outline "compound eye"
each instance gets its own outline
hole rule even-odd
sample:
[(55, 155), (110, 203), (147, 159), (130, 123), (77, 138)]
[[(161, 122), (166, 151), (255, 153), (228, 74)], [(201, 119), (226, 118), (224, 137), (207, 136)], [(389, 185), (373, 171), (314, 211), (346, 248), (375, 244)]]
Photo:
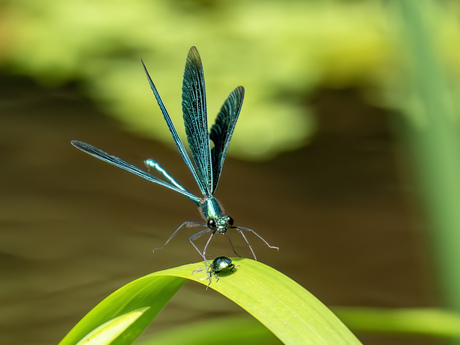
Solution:
[(209, 219), (207, 222), (207, 224), (208, 228), (213, 229), (217, 228), (216, 227), (216, 223), (214, 219)]
[(227, 217), (227, 222), (231, 227), (234, 223), (234, 221), (232, 217), (228, 216)]

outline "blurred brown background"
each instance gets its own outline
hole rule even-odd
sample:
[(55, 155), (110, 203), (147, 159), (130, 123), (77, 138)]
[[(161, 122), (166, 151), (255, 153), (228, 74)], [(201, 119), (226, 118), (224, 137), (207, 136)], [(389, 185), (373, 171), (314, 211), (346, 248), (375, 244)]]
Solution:
[[(200, 221), (198, 210), (184, 197), (84, 155), (70, 145), (70, 139), (86, 140), (141, 167), (144, 158), (154, 157), (190, 189), (196, 190), (194, 182), (176, 150), (151, 140), (142, 139), (122, 131), (115, 122), (101, 114), (93, 104), (70, 88), (41, 89), (26, 79), (2, 75), (1, 140), (2, 174), (1, 178), (2, 314), (2, 343), (17, 344), (56, 343), (87, 312), (108, 294), (131, 280), (154, 271), (200, 260), (189, 242), (185, 231), (160, 252), (153, 254), (151, 249), (162, 244), (184, 220)], [(227, 210), (239, 224), (255, 229), (271, 243), (280, 247), (280, 252), (269, 250), (258, 239), (250, 238), (260, 260), (290, 276), (328, 305), (390, 307), (432, 306), (435, 300), (422, 226), (417, 221), (411, 201), (413, 188), (400, 169), (404, 154), (390, 133), (388, 114), (362, 103), (355, 90), (330, 91), (322, 89), (308, 102), (318, 110), (319, 131), (308, 147), (280, 155), (275, 159), (261, 163), (251, 163), (228, 158), (217, 195)], [(170, 325), (237, 310), (230, 302), (201, 287), (188, 284), (159, 317)], [(210, 255), (233, 255), (224, 238), (218, 238), (211, 246)], [(240, 252), (250, 256), (240, 238), (232, 234)], [(353, 120), (346, 123), (340, 118), (348, 114)]]
[[(247, 37), (228, 38), (238, 30), (228, 24), (235, 17), (252, 18), (258, 8), (255, 4), (239, 15), (242, 3), (216, 5), (206, 1), (169, 5), (162, 1), (148, 3), (152, 10), (136, 23), (136, 9), (141, 8), (141, 0), (125, 14), (122, 7), (99, 4), (94, 14), (87, 7), (75, 12), (77, 2), (68, 2), (69, 24), (61, 15), (66, 7), (50, 1), (47, 8), (25, 1), (2, 4), (4, 48), (0, 73), (0, 268), (0, 344), (57, 344), (88, 311), (111, 292), (134, 279), (154, 271), (201, 260), (188, 241), (193, 229), (185, 230), (161, 251), (153, 253), (183, 221), (201, 221), (196, 207), (184, 197), (85, 155), (69, 145), (72, 139), (86, 141), (141, 168), (146, 158), (154, 158), (191, 192), (199, 191), (175, 147), (147, 84), (138, 57), (143, 57), (168, 109), (174, 114), (178, 131), (183, 131), (178, 110), (183, 63), (189, 46), (196, 44), (203, 57), (210, 101), (219, 106), (232, 89), (240, 84), (249, 85), (233, 141), (216, 195), (237, 224), (254, 229), (270, 243), (280, 247), (279, 252), (268, 249), (256, 238), (249, 238), (259, 260), (290, 276), (329, 306), (359, 306), (392, 308), (437, 306), (441, 304), (424, 218), (420, 207), (411, 160), (405, 145), (396, 136), (400, 114), (383, 102), (382, 86), (392, 78), (393, 47), (387, 46), (387, 35), (371, 37), (382, 28), (364, 28), (376, 18), (383, 18), (379, 2), (359, 3), (336, 2), (328, 9), (309, 1), (309, 11), (299, 12), (299, 2), (272, 2), (265, 15), (275, 15), (281, 9), (276, 38), (249, 20), (245, 28), (255, 28)], [(223, 297), (194, 284), (187, 284), (164, 310), (150, 331), (242, 311)], [(75, 45), (79, 24), (88, 35), (92, 28), (78, 23), (71, 27), (76, 16), (91, 18), (91, 12), (96, 19), (90, 23), (110, 24), (88, 36), (99, 50), (88, 56), (86, 47)], [(438, 344), (436, 340), (357, 333), (365, 344)], [(225, 238), (214, 239), (208, 254), (233, 256)], [(297, 14), (292, 23), (315, 17), (315, 25), (280, 31), (288, 20), (287, 13)], [(178, 16), (151, 23), (152, 31), (142, 36), (151, 15), (158, 21), (164, 11)], [(233, 233), (232, 238), (242, 256), (250, 256), (242, 240)], [(132, 109), (123, 99), (136, 93), (146, 110), (133, 101)], [(141, 130), (150, 122), (159, 137), (149, 137)], [(355, 28), (347, 26), (349, 13), (363, 22)], [(304, 30), (316, 45), (300, 44)], [(223, 59), (226, 44), (238, 58)], [(229, 14), (219, 27), (216, 13)], [(317, 52), (310, 60), (297, 52)], [(129, 116), (146, 118), (139, 122), (129, 123)], [(326, 40), (338, 32), (345, 34), (334, 41)], [(296, 78), (296, 62), (305, 68)], [(112, 26), (117, 28), (112, 36), (103, 36)], [(215, 28), (215, 47), (208, 28)], [(210, 123), (217, 111), (209, 106)], [(127, 63), (130, 68), (112, 75)], [(217, 75), (221, 69), (233, 76)], [(75, 30), (74, 37), (63, 29)], [(170, 66), (160, 63), (171, 58)], [(31, 28), (18, 29), (27, 22)], [(134, 74), (133, 80), (122, 79)]]

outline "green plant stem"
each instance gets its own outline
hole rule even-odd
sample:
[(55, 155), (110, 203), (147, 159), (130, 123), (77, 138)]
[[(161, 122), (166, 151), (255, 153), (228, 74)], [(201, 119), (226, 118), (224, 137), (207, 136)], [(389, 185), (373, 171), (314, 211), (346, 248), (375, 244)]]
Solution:
[(402, 96), (403, 110), (406, 114), (403, 133), (411, 148), (414, 156), (416, 172), (419, 179), (427, 219), (431, 227), (431, 237), (443, 293), (448, 306), (460, 312), (460, 143), (459, 136), (460, 130), (458, 113), (455, 109), (456, 105), (453, 88), (447, 75), (445, 64), (441, 61), (434, 36), (436, 25), (443, 19), (436, 15), (436, 4), (430, 0), (411, 1), (394, 1), (401, 18), (400, 32), (404, 50), (407, 55), (407, 73), (404, 73), (401, 82), (405, 83), (406, 91)]

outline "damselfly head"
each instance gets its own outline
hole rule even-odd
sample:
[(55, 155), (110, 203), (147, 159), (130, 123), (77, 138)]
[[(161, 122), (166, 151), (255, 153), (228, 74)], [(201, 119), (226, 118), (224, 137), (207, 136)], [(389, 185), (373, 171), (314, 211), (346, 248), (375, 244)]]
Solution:
[(233, 218), (227, 215), (207, 219), (207, 227), (213, 231), (214, 232), (220, 233), (222, 234), (226, 232), (228, 228), (232, 227), (234, 223)]

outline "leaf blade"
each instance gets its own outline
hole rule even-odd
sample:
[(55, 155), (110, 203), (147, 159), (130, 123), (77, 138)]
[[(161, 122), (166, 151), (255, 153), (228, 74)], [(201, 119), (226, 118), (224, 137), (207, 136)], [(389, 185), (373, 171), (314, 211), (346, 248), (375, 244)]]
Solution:
[[(276, 270), (259, 262), (241, 258), (232, 258), (237, 267), (233, 273), (219, 274), (219, 281), (213, 278), (210, 287), (232, 300), (250, 313), (270, 330), (285, 344), (361, 344), (348, 328), (324, 305), (300, 285)], [(167, 303), (170, 299), (187, 280), (193, 280), (204, 285), (208, 284), (204, 262), (181, 266), (153, 273), (129, 283), (109, 296), (84, 317), (60, 343), (62, 345), (76, 344), (85, 336), (108, 321), (137, 309), (149, 307), (122, 335), (110, 344), (131, 344)]]
[(129, 344), (133, 342), (151, 322), (158, 314), (186, 281), (185, 279), (163, 275), (159, 275), (151, 274), (138, 279), (122, 287), (107, 297), (88, 313), (64, 338), (59, 344), (64, 345), (76, 344), (98, 328), (99, 327), (123, 315), (142, 308), (150, 307), (138, 317), (126, 331), (115, 340), (111, 339), (109, 344)]
[[(294, 281), (276, 270), (257, 261), (243, 258), (232, 258), (235, 265), (239, 266), (235, 272), (221, 277), (217, 283), (214, 279), (210, 287), (232, 300), (251, 314), (269, 329), (285, 344), (360, 344), (359, 340), (349, 330), (332, 312), (310, 293)], [(207, 280), (200, 280), (206, 273), (197, 274), (193, 277), (182, 275), (182, 271), (173, 272), (185, 278), (194, 280), (203, 284), (207, 284)]]

